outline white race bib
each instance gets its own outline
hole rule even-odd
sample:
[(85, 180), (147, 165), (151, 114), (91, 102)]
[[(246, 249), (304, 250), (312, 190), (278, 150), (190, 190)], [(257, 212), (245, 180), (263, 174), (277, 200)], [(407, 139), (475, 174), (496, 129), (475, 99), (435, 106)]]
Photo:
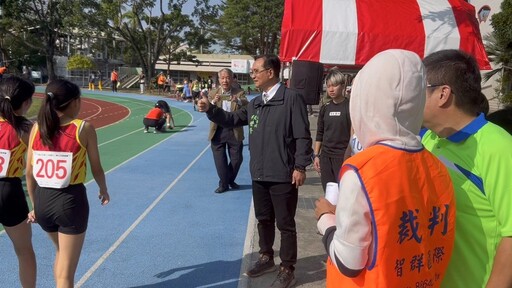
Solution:
[(71, 178), (73, 153), (69, 152), (43, 151), (33, 151), (33, 175), (39, 186), (49, 188), (64, 188), (68, 186)]
[(4, 149), (0, 149), (0, 178), (5, 178), (7, 175), (8, 167), (10, 160), (11, 155), (11, 151), (9, 150)]

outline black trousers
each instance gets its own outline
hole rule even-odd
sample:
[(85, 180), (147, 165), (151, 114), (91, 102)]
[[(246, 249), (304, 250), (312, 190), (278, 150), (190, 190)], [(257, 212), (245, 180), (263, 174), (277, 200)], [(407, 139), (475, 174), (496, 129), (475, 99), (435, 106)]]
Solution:
[(280, 257), (282, 266), (293, 268), (297, 261), (297, 238), (295, 217), (298, 199), (298, 189), (289, 182), (284, 183), (260, 181), (252, 181), (255, 215), (258, 222), (259, 243), (260, 249), (259, 253), (268, 255), (272, 257), (274, 256), (273, 246), (275, 238), (275, 222), (281, 234)]
[(162, 130), (162, 129), (166, 122), (167, 121), (163, 118), (157, 120), (155, 119), (144, 118), (143, 120), (143, 124), (144, 124), (146, 130), (148, 130), (149, 127), (155, 127), (156, 130)]
[(344, 158), (343, 156), (339, 157), (331, 157), (320, 154), (320, 160), (321, 174), (320, 172), (321, 184), (325, 193), (326, 185), (329, 182), (333, 182), (340, 183), (338, 178), (341, 167), (343, 163)]
[[(211, 147), (216, 168), (219, 179), (219, 187), (226, 188), (230, 188), (227, 186), (235, 181), (243, 160), (243, 142), (236, 139), (232, 129), (226, 129), (219, 126), (211, 142)], [(228, 160), (228, 155), (229, 153), (229, 163)]]
[(118, 81), (117, 80), (113, 80), (111, 81), (112, 87), (112, 92), (117, 92), (117, 85)]

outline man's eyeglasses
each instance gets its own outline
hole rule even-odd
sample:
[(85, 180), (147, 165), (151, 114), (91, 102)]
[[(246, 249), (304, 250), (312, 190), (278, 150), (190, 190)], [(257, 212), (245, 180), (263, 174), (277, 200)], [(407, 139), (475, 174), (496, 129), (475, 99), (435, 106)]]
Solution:
[(432, 88), (439, 87), (444, 85), (446, 84), (427, 84), (426, 87), (428, 88)]
[(256, 70), (251, 70), (249, 73), (250, 76), (253, 76), (261, 73), (265, 71), (270, 70), (270, 68), (266, 68), (268, 69), (258, 70), (260, 71)]

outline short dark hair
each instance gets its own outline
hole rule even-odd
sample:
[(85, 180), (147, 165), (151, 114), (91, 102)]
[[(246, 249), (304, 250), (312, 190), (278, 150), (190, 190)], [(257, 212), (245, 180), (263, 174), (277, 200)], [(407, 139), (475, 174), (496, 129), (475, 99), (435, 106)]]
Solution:
[(424, 59), (423, 62), (426, 69), (427, 80), (430, 85), (449, 85), (454, 95), (454, 100), (455, 106), (459, 108), (466, 113), (473, 115), (477, 115), (480, 113), (486, 113), (488, 109), (488, 101), (483, 93), (481, 93), (481, 76), (479, 68), (473, 56), (459, 50), (442, 50), (431, 54)]
[(261, 58), (264, 60), (263, 67), (263, 68), (268, 69), (272, 69), (276, 78), (279, 78), (279, 76), (281, 68), (281, 64), (280, 60), (277, 55), (271, 54), (266, 54), (262, 55), (258, 55), (253, 58), (257, 60)]

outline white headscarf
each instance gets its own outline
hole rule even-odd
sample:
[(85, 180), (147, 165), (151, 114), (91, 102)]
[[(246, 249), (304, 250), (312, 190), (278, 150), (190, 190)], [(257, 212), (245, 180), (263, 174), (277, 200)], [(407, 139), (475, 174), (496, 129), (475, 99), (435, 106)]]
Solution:
[(410, 51), (393, 49), (381, 52), (373, 57), (356, 76), (352, 89), (350, 104), (350, 114), (354, 131), (363, 147), (367, 148), (379, 142), (388, 143), (395, 147), (405, 149), (416, 149), (422, 146), (417, 136), (421, 127), (426, 96), (426, 81), (424, 67), (418, 55)]

